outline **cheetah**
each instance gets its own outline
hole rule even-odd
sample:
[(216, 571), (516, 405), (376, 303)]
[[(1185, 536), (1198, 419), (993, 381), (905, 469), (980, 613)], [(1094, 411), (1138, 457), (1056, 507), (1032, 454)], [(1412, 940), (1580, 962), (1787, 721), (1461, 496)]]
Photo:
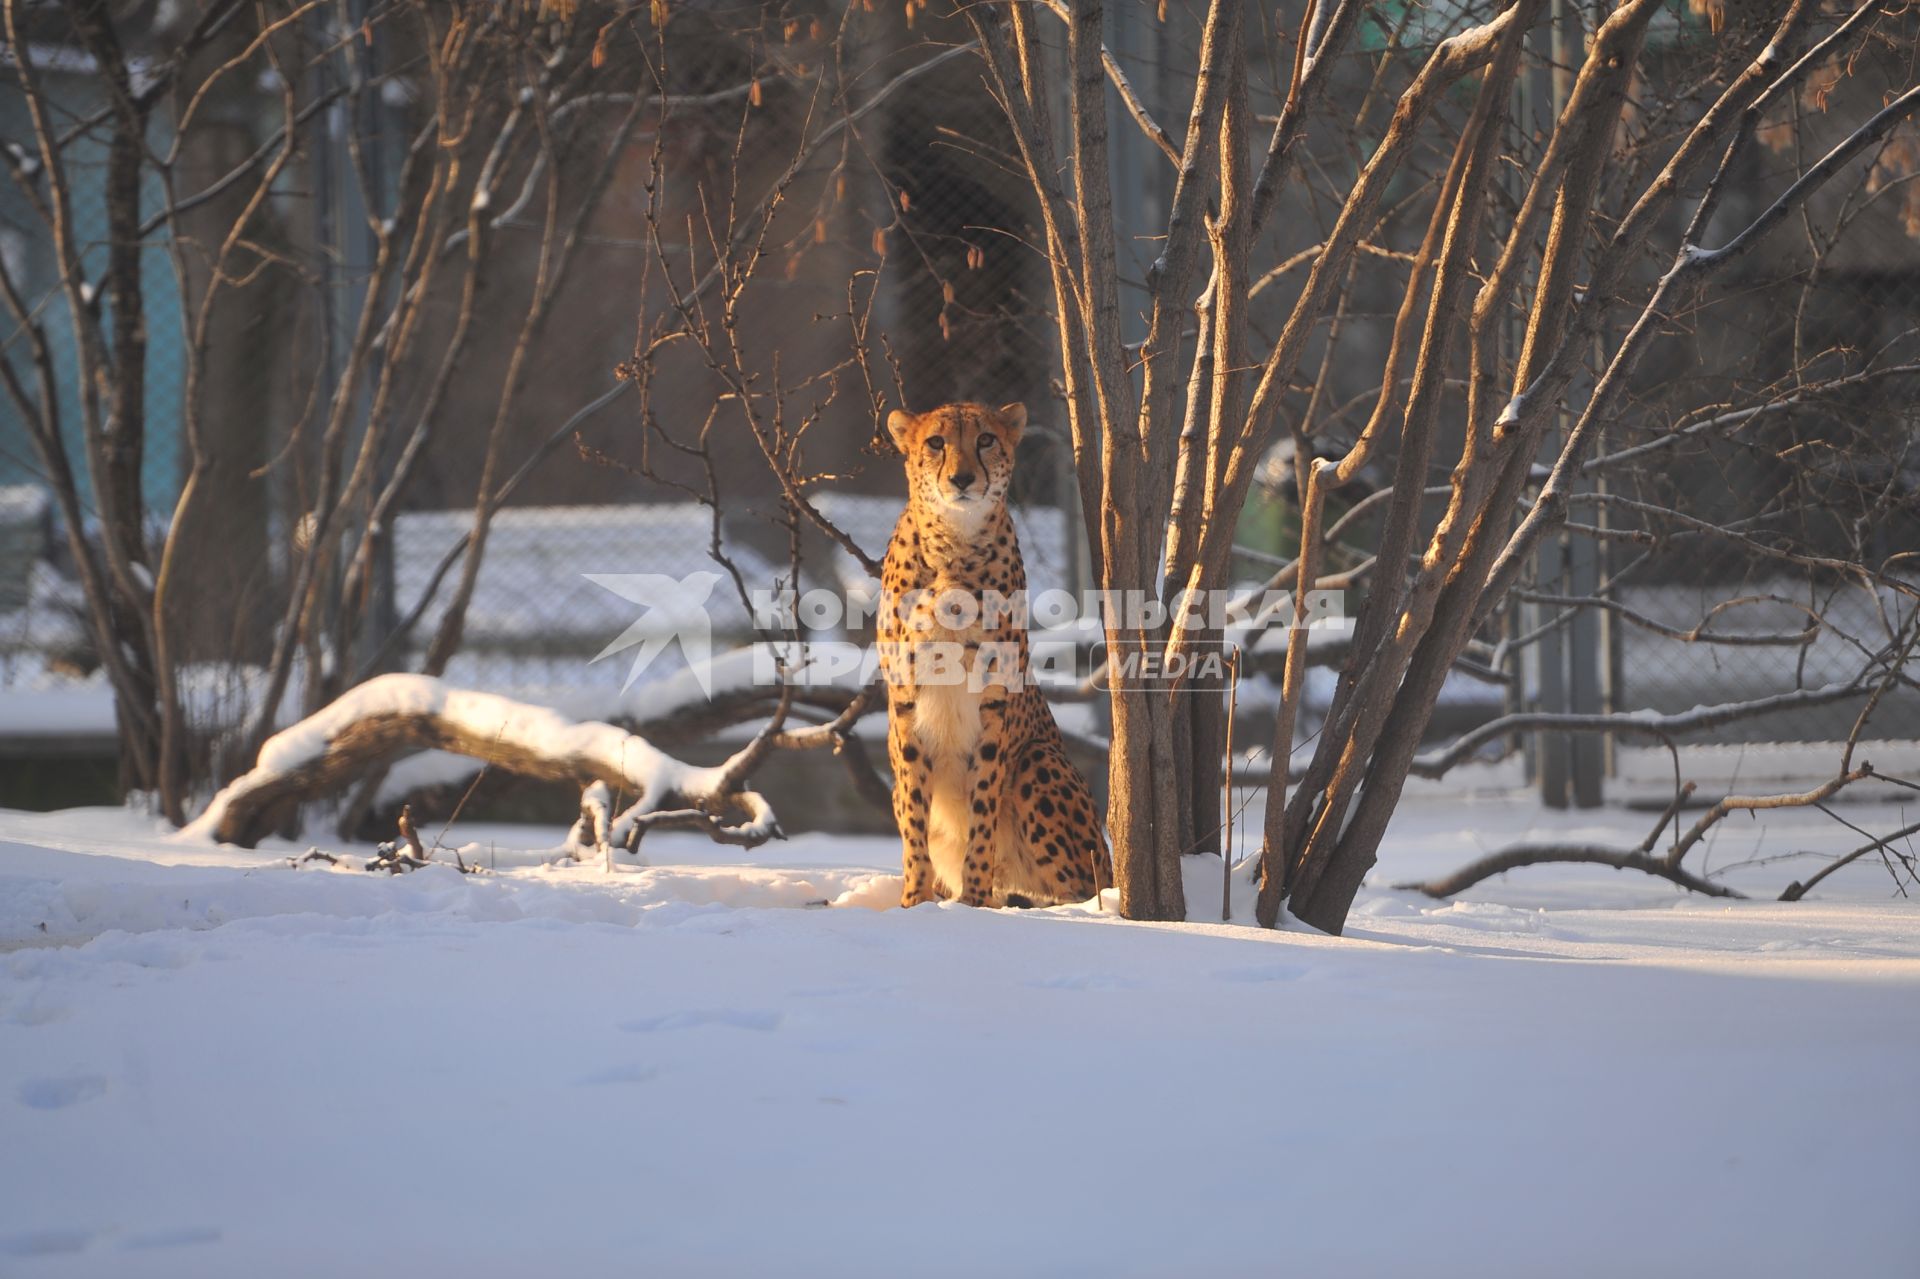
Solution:
[(1025, 568), (1005, 501), (1027, 412), (1018, 402), (996, 410), (961, 402), (920, 414), (895, 411), (888, 419), (889, 433), (905, 459), (910, 497), (885, 553), (877, 639), (888, 697), (894, 813), (903, 839), (903, 907), (946, 898), (969, 905), (1038, 906), (1086, 900), (1112, 883), (1106, 838), (1087, 782), (1067, 756), (1061, 732), (1039, 689), (1027, 681), (1028, 647), (1024, 616)]

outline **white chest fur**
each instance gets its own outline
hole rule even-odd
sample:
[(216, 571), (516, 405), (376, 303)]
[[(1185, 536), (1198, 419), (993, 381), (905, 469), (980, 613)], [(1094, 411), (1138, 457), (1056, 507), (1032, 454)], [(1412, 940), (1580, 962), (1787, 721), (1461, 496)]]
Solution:
[(962, 883), (969, 831), (973, 817), (968, 789), (968, 761), (980, 737), (982, 692), (963, 682), (922, 686), (915, 690), (915, 735), (932, 762), (928, 818), (928, 851), (937, 882), (950, 894), (958, 894)]

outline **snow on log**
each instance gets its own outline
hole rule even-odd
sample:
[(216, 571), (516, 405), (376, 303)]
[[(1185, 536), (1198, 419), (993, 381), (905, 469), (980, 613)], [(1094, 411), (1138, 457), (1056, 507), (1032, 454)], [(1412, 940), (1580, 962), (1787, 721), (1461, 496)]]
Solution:
[[(179, 834), (251, 847), (294, 805), (338, 793), (371, 770), (420, 751), (439, 750), (484, 761), (488, 766), (527, 776), (590, 785), (599, 781), (616, 793), (637, 798), (623, 816), (630, 824), (661, 810), (697, 810), (714, 837), (750, 846), (781, 835), (772, 810), (763, 798), (742, 788), (745, 779), (765, 755), (784, 717), (786, 700), (767, 727), (730, 760), (713, 767), (694, 767), (664, 754), (644, 739), (608, 723), (571, 721), (550, 709), (492, 694), (456, 688), (425, 676), (390, 674), (367, 681), (311, 716), (271, 737), (263, 746), (254, 767), (216, 794), (205, 811)], [(744, 824), (728, 826), (721, 820), (730, 810), (746, 815)]]

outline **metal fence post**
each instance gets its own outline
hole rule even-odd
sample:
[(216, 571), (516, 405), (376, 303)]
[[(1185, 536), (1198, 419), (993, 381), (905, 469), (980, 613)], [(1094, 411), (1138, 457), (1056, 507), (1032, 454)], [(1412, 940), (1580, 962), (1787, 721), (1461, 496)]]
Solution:
[[(1558, 714), (1569, 710), (1566, 649), (1567, 627), (1557, 625), (1545, 631), (1535, 646), (1537, 666), (1536, 705), (1540, 711)], [(1569, 734), (1550, 730), (1537, 733), (1536, 764), (1541, 801), (1555, 809), (1569, 806)], [(1561, 537), (1544, 538), (1536, 557), (1536, 572), (1543, 591), (1556, 594), (1565, 593), (1567, 552)], [(1534, 625), (1544, 625), (1559, 610), (1552, 604), (1533, 605)]]

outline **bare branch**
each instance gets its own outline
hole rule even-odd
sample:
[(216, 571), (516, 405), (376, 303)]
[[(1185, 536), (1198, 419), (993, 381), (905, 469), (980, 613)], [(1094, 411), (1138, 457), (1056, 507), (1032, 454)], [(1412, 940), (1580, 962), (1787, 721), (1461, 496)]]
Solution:
[(1742, 899), (1745, 895), (1726, 886), (1702, 878), (1641, 851), (1596, 845), (1518, 844), (1482, 858), (1443, 878), (1395, 884), (1396, 889), (1420, 892), (1437, 899), (1455, 896), (1491, 877), (1517, 869), (1548, 864), (1589, 864), (1642, 872), (1666, 880), (1697, 893), (1710, 897)]

